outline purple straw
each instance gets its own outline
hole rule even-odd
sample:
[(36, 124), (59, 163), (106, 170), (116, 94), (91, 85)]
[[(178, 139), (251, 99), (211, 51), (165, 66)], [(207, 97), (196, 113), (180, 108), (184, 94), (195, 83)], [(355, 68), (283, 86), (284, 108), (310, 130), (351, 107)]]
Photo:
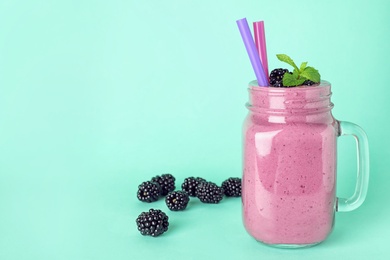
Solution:
[(259, 54), (255, 46), (251, 32), (247, 21), (246, 18), (241, 18), (243, 19), (237, 20), (237, 24), (239, 29), (246, 48), (248, 54), (254, 71), (256, 76), (257, 80), (259, 86), (265, 86), (263, 87), (269, 86), (267, 77), (264, 72), (264, 70), (260, 60)]

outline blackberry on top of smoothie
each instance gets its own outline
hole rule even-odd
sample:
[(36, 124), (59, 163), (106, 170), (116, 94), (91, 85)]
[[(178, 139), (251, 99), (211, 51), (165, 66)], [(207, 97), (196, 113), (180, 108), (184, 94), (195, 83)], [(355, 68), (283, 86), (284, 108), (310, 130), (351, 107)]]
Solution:
[(313, 67), (307, 66), (308, 62), (302, 62), (299, 69), (293, 60), (289, 56), (285, 54), (276, 54), (277, 58), (281, 61), (287, 63), (293, 67), (293, 71), (291, 72), (287, 69), (281, 68), (277, 68), (271, 71), (269, 78), (270, 85), (273, 87), (293, 87), (305, 85), (310, 86), (318, 84), (320, 81), (320, 75), (318, 71)]

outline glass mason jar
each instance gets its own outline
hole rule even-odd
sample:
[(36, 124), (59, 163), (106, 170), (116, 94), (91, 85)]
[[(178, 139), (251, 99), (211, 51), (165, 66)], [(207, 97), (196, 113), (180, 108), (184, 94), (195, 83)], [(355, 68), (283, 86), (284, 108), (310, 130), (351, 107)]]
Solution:
[[(243, 168), (242, 191), (243, 217), (244, 225), (249, 234), (259, 241), (272, 246), (290, 248), (310, 246), (320, 243), (330, 234), (334, 224), (335, 211), (350, 211), (355, 209), (363, 203), (367, 193), (369, 170), (368, 143), (365, 132), (358, 126), (348, 122), (338, 121), (332, 116), (331, 87), (330, 82), (322, 81), (318, 86), (311, 86), (288, 88), (258, 87), (255, 80), (249, 84), (249, 101), (246, 105), (249, 111), (243, 126)], [(337, 138), (342, 135), (352, 135), (356, 138), (358, 159), (356, 191), (350, 199), (336, 198), (336, 164)]]

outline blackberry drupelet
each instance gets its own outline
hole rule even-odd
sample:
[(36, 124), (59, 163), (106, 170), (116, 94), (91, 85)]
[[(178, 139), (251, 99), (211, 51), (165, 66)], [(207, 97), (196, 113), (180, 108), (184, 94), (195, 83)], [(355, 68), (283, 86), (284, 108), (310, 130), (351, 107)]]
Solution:
[(157, 183), (149, 181), (147, 181), (142, 183), (138, 186), (137, 197), (140, 201), (147, 202), (152, 202), (157, 201), (160, 195), (161, 191), (160, 185)]
[(189, 177), (185, 179), (184, 180), (184, 181), (182, 185), (181, 184), (182, 190), (183, 190), (187, 192), (189, 196), (195, 197), (196, 195), (196, 187), (202, 182), (206, 182), (206, 180), (202, 178), (198, 177)]
[(221, 186), (223, 188), (224, 192), (225, 195), (229, 197), (240, 197), (241, 195), (241, 179), (236, 177), (231, 177), (224, 181)]
[(209, 182), (202, 182), (197, 186), (196, 191), (196, 195), (200, 200), (201, 202), (206, 203), (218, 203), (222, 200), (223, 196), (223, 190), (220, 186), (219, 188), (215, 183)]
[(151, 179), (152, 182), (156, 182), (160, 185), (161, 189), (161, 193), (160, 195), (164, 196), (168, 194), (170, 192), (174, 190), (175, 190), (175, 176), (174, 178), (171, 174), (167, 173), (168, 174), (163, 174), (160, 176), (156, 176)]
[(156, 237), (162, 234), (168, 230), (169, 223), (168, 221), (168, 217), (165, 213), (160, 210), (156, 209), (151, 209), (147, 212), (143, 212), (137, 217), (136, 222), (138, 229), (142, 235), (147, 235), (151, 236)]
[(270, 84), (274, 87), (284, 87), (283, 84), (282, 80), (285, 73), (289, 73), (288, 69), (277, 68), (277, 69), (272, 70), (269, 77)]
[(175, 191), (168, 193), (168, 194), (165, 199), (166, 204), (169, 209), (173, 211), (179, 211), (184, 210), (187, 206), (190, 199), (188, 194), (184, 191)]

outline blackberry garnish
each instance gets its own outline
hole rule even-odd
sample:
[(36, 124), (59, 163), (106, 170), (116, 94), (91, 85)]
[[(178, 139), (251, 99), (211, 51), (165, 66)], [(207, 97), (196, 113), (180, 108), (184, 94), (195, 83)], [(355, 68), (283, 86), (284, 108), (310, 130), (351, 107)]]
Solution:
[(138, 229), (142, 235), (149, 235), (155, 237), (160, 235), (167, 231), (169, 226), (168, 217), (165, 213), (160, 210), (156, 209), (151, 209), (147, 212), (143, 212), (137, 217), (136, 222)]
[(274, 87), (284, 87), (283, 84), (283, 77), (285, 73), (290, 73), (288, 70), (288, 69), (277, 68), (277, 69), (272, 70), (269, 77), (270, 84)]
[(223, 190), (220, 186), (219, 188), (215, 183), (209, 182), (202, 182), (197, 186), (196, 191), (196, 195), (200, 200), (201, 202), (206, 203), (218, 203), (222, 200), (223, 196)]
[(238, 178), (231, 177), (224, 181), (221, 186), (223, 188), (224, 192), (225, 195), (229, 197), (240, 197), (241, 195), (241, 180), (242, 179)]
[(184, 181), (182, 185), (181, 184), (182, 190), (183, 190), (187, 192), (189, 196), (195, 197), (196, 195), (196, 187), (202, 182), (206, 182), (206, 180), (202, 178), (198, 177), (189, 177), (185, 179), (184, 180)]
[(304, 81), (302, 85), (312, 86), (313, 85), (318, 84), (310, 80), (305, 80), (307, 81)]
[(165, 199), (166, 204), (169, 209), (173, 211), (179, 211), (184, 210), (187, 206), (190, 199), (188, 195), (185, 191), (175, 191), (168, 193), (168, 194)]
[(157, 201), (160, 195), (161, 191), (160, 185), (157, 183), (149, 181), (148, 181), (141, 183), (138, 187), (137, 197), (140, 201), (147, 202), (152, 202)]
[(174, 178), (171, 174), (167, 173), (168, 174), (163, 174), (160, 176), (156, 176), (151, 179), (152, 182), (156, 182), (160, 185), (161, 189), (161, 195), (164, 196), (168, 194), (170, 192), (174, 190), (175, 190), (175, 176)]
[(318, 70), (311, 66), (307, 66), (308, 62), (302, 62), (299, 68), (295, 63), (292, 58), (285, 54), (276, 54), (277, 58), (281, 61), (287, 63), (293, 67), (293, 73), (289, 72), (286, 74), (283, 69), (277, 69), (272, 71), (270, 75), (270, 84), (276, 87), (282, 86), (287, 87), (293, 87), (305, 85), (311, 86), (321, 82), (321, 76), (318, 71)]

